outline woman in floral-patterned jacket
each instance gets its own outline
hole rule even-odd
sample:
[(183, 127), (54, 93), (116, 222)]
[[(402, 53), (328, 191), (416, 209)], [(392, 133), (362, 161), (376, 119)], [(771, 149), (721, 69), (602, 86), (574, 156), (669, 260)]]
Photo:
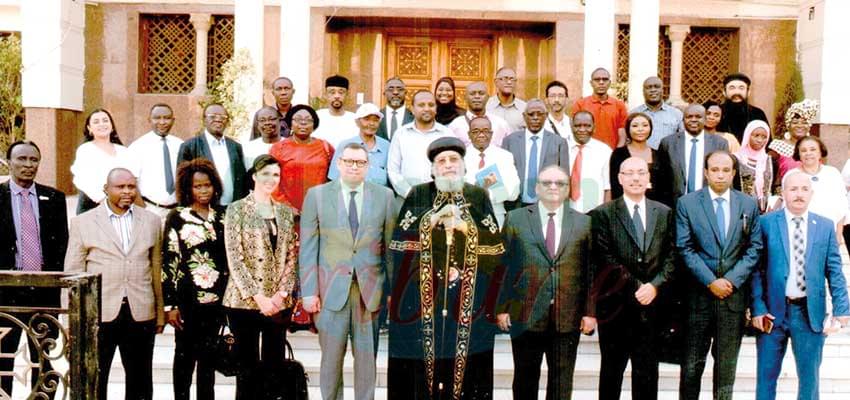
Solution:
[(228, 278), (228, 271), (224, 240), (224, 210), (219, 204), (222, 188), (222, 184), (213, 164), (204, 158), (180, 163), (177, 172), (176, 196), (180, 206), (168, 214), (165, 223), (163, 253), (163, 287), (167, 320), (175, 329), (175, 350), (173, 372), (175, 400), (188, 400), (193, 371), (197, 362), (197, 400), (214, 400), (214, 369), (210, 356), (214, 354), (215, 339), (223, 317), (222, 301)]
[(280, 182), (281, 170), (279, 162), (271, 155), (262, 155), (256, 158), (249, 172), (254, 181), (253, 191), (247, 197), (229, 204), (225, 219), (225, 244), (231, 275), (225, 293), (223, 301), (236, 342), (241, 371), (237, 376), (236, 391), (236, 400), (247, 400), (277, 398), (275, 392), (282, 384), (279, 379), (279, 374), (283, 369), (285, 331), (295, 300), (293, 293), (296, 289), (298, 272), (297, 267), (297, 234), (294, 228), (294, 209), (284, 204), (275, 202), (271, 197)]

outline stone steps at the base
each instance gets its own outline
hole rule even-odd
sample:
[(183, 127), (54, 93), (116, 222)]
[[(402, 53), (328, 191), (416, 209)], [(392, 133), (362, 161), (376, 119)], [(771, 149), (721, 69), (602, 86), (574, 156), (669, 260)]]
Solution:
[[(821, 393), (841, 393), (850, 399), (850, 369), (846, 368), (847, 355), (841, 356), (842, 351), (850, 351), (850, 336), (842, 334), (828, 338), (821, 373)], [(594, 391), (598, 388), (598, 377), (599, 363), (598, 344), (595, 337), (583, 337), (577, 361), (574, 383), (575, 389)], [(318, 386), (320, 357), (316, 336), (308, 333), (290, 335), (296, 356), (304, 365), (310, 377), (310, 386)], [(505, 335), (496, 339), (497, 344), (494, 360), (494, 386), (498, 389), (510, 389), (513, 377), (513, 366), (510, 349), (510, 341)], [(738, 364), (736, 392), (748, 393), (755, 391), (755, 368), (756, 362), (754, 342), (752, 338), (745, 338)], [(158, 337), (154, 360), (154, 382), (165, 384), (172, 382), (171, 365), (173, 355), (173, 337), (168, 334)], [(785, 359), (778, 391), (783, 392), (796, 392), (797, 380), (793, 357), (789, 350)], [(662, 363), (659, 373), (659, 390), (677, 392), (679, 378), (679, 366)], [(377, 387), (386, 387), (387, 369), (386, 338), (382, 337), (378, 361)], [(349, 352), (345, 359), (344, 378), (347, 387), (351, 387), (353, 380), (353, 361)], [(123, 382), (125, 377), (117, 357), (112, 369), (111, 382)], [(709, 356), (703, 382), (704, 390), (711, 387), (712, 361)], [(627, 367), (623, 387), (629, 389), (631, 373)], [(218, 383), (233, 384), (235, 379), (219, 376)], [(545, 362), (541, 379), (541, 387), (545, 387)]]
[[(235, 400), (235, 386), (227, 384), (217, 384), (216, 391), (216, 400)], [(153, 399), (169, 399), (173, 397), (171, 384), (155, 384)], [(597, 391), (585, 390), (575, 390), (573, 394), (573, 400), (598, 400)], [(124, 390), (123, 383), (111, 383), (108, 394), (109, 398), (118, 399), (123, 398)], [(493, 400), (512, 400), (512, 395), (509, 389), (495, 389), (493, 395)], [(659, 391), (658, 400), (678, 400), (678, 393), (674, 391)], [(821, 393), (820, 400), (847, 400), (846, 394)], [(754, 400), (754, 393), (743, 393), (735, 392), (735, 400)], [(776, 400), (796, 400), (796, 393), (785, 393), (779, 392)], [(309, 398), (314, 399), (321, 399), (319, 387), (311, 386), (309, 390)], [(377, 387), (374, 400), (386, 400), (386, 389)], [(352, 387), (345, 387), (344, 392), (344, 399), (354, 399), (354, 393)], [(624, 391), (620, 398), (624, 400), (632, 400), (630, 391)], [(711, 400), (711, 393), (702, 393), (699, 400)], [(541, 399), (545, 398), (545, 391), (541, 390), (537, 398)]]
[[(824, 347), (824, 358), (837, 357), (845, 357), (850, 358), (850, 328), (845, 328), (842, 332), (828, 337)], [(320, 350), (318, 335), (302, 331), (287, 334), (287, 339), (295, 351), (304, 350)], [(588, 336), (582, 335), (579, 343), (578, 354), (599, 354), (598, 335)], [(164, 333), (157, 336), (155, 346), (158, 347), (173, 348), (174, 340), (172, 327), (166, 327)], [(503, 334), (495, 336), (495, 353), (511, 353), (510, 337)], [(755, 339), (751, 337), (744, 337), (740, 354), (740, 356), (756, 356)], [(379, 339), (379, 350), (387, 350), (387, 334), (382, 334)]]
[[(843, 400), (850, 399), (850, 369), (846, 361), (850, 358), (850, 334), (844, 332), (827, 338), (824, 353), (824, 360), (821, 370), (821, 391), (824, 395), (837, 394)], [(595, 392), (598, 386), (599, 354), (597, 337), (582, 336), (580, 344), (575, 376), (575, 389), (581, 391)], [(296, 357), (303, 363), (310, 377), (309, 385), (315, 389), (319, 384), (319, 371), (321, 353), (316, 335), (304, 332), (287, 335), (293, 345)], [(170, 386), (172, 380), (173, 332), (169, 327), (164, 334), (157, 336), (155, 348), (153, 378), (157, 386)], [(496, 347), (494, 365), (494, 386), (496, 390), (509, 391), (513, 377), (513, 365), (511, 357), (510, 339), (504, 334), (496, 337)], [(755, 346), (753, 338), (745, 338), (739, 359), (735, 393), (750, 394), (755, 390)], [(779, 384), (779, 393), (796, 393), (797, 381), (793, 357), (789, 349), (783, 364), (783, 371)], [(660, 368), (659, 390), (663, 393), (667, 392), (676, 393), (678, 386), (679, 366), (662, 364)], [(386, 388), (387, 370), (386, 336), (382, 336), (378, 356), (378, 370), (377, 383), (379, 388)], [(110, 383), (123, 385), (124, 373), (120, 363), (120, 358), (116, 357), (111, 370)], [(349, 352), (345, 359), (344, 376), (346, 388), (351, 388), (353, 380), (353, 361)], [(703, 391), (711, 390), (712, 362), (709, 356), (703, 383)], [(235, 379), (219, 376), (217, 382), (224, 387), (235, 384)], [(631, 373), (628, 368), (624, 375), (624, 389), (629, 390)], [(540, 386), (545, 388), (545, 361)], [(67, 363), (57, 367), (64, 371), (67, 367)], [(22, 367), (21, 362), (16, 362), (18, 368)]]
[[(830, 336), (825, 342), (824, 351), (824, 357), (845, 357), (850, 358), (850, 327), (838, 334)], [(287, 339), (295, 350), (319, 350), (320, 348), (317, 335), (305, 332), (298, 332), (294, 334), (288, 334)], [(593, 336), (581, 336), (577, 354), (599, 354), (598, 334)], [(506, 335), (496, 335), (494, 353), (511, 353), (510, 338)], [(756, 356), (755, 339), (750, 337), (744, 337), (740, 354), (740, 356)], [(171, 346), (173, 342), (166, 334), (156, 344)], [(383, 334), (380, 338), (379, 349), (387, 350), (387, 336)]]

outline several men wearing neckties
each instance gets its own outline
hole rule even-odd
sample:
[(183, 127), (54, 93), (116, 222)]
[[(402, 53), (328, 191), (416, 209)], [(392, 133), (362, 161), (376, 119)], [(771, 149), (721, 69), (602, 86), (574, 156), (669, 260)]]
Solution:
[(655, 300), (662, 286), (671, 280), (674, 269), (673, 258), (674, 216), (672, 210), (661, 203), (647, 199), (645, 195), (650, 178), (648, 164), (641, 157), (631, 157), (621, 163), (618, 178), (624, 190), (624, 196), (595, 208), (590, 213), (593, 222), (594, 252), (597, 256), (593, 293), (596, 297), (596, 313), (599, 323), (599, 341), (601, 353), (601, 364), (599, 382), (599, 400), (619, 400), (626, 363), (631, 359), (632, 399), (650, 400), (658, 398), (658, 362), (655, 345), (659, 328), (657, 318), (659, 312)]
[(377, 136), (390, 141), (398, 128), (414, 120), (414, 116), (412, 112), (405, 107), (406, 85), (399, 77), (392, 77), (386, 80), (384, 94), (386, 98), (386, 105), (383, 113), (385, 118), (382, 119), (376, 134)]
[(731, 188), (737, 169), (737, 159), (725, 149), (707, 153), (704, 170), (707, 187), (682, 197), (676, 204), (676, 248), (688, 272), (688, 308), (684, 358), (680, 378), (680, 400), (697, 400), (700, 394), (701, 380), (710, 348), (714, 359), (713, 381), (714, 399), (731, 400), (749, 295), (748, 279), (761, 257), (762, 239), (758, 205), (751, 197)]
[(592, 334), (596, 327), (595, 310), (590, 292), (593, 267), (591, 257), (592, 237), (590, 217), (572, 210), (567, 202), (569, 190), (569, 178), (567, 172), (560, 167), (552, 165), (542, 169), (535, 184), (538, 203), (508, 213), (503, 230), (505, 245), (503, 264), (507, 269), (498, 305), (497, 321), (500, 329), (511, 334), (514, 366), (513, 399), (537, 399), (542, 358), (545, 354), (548, 369), (546, 400), (571, 399), (579, 333)]
[(571, 170), (570, 183), (570, 206), (578, 212), (587, 212), (605, 202), (610, 200), (610, 187), (609, 162), (612, 151), (608, 145), (592, 137), (594, 135), (595, 125), (593, 114), (587, 111), (579, 111), (572, 117), (572, 137), (568, 141)]
[(506, 208), (510, 209), (537, 204), (536, 183), (539, 171), (550, 165), (557, 165), (567, 170), (569, 163), (569, 153), (567, 141), (559, 136), (543, 129), (547, 114), (545, 104), (540, 99), (532, 99), (527, 102), (527, 107), (523, 114), (527, 128), (512, 133), (504, 139), (502, 147), (513, 155), (520, 180), (520, 195), (517, 201)]
[(120, 351), (126, 378), (125, 399), (152, 400), (152, 363), (155, 335), (165, 324), (161, 280), (161, 250), (162, 222), (156, 214), (133, 205), (138, 194), (136, 179), (129, 170), (116, 168), (109, 172), (104, 188), (106, 199), (103, 204), (71, 219), (69, 243), (65, 259), (65, 272), (87, 272), (102, 275), (101, 304), (101, 320), (98, 333), (99, 372), (98, 391), (100, 399), (106, 399), (110, 371), (116, 348)]
[(179, 150), (183, 140), (169, 134), (175, 120), (171, 107), (166, 104), (160, 103), (152, 106), (149, 116), (152, 130), (138, 138), (128, 147), (132, 155), (137, 158), (139, 189), (140, 195), (147, 205), (148, 209), (164, 218), (168, 211), (176, 206), (175, 187), (176, 169)]
[[(65, 196), (62, 192), (35, 182), (42, 153), (33, 141), (16, 141), (7, 148), (6, 157), (9, 164), (10, 180), (0, 185), (0, 270), (13, 270), (29, 272), (48, 271), (62, 271), (68, 239), (67, 216)], [(39, 307), (56, 307), (60, 305), (59, 290), (30, 287), (4, 288), (0, 291), (0, 306)], [(0, 317), (0, 328), (9, 328), (8, 332), (0, 340), (3, 355), (16, 354), (22, 330), (7, 319)], [(42, 393), (53, 399), (52, 393), (44, 390), (45, 386), (35, 387), (40, 372), (45, 374), (51, 368), (48, 361), (41, 372), (37, 367), (32, 372), (33, 394)], [(12, 372), (16, 358), (4, 357), (0, 359), (0, 372)], [(12, 397), (12, 376), (5, 374), (2, 378), (2, 394)], [(32, 362), (37, 363), (40, 351), (34, 342), (28, 340), (29, 352)], [(34, 313), (12, 313), (14, 317), (26, 324), (30, 324)], [(57, 338), (58, 332), (54, 329), (48, 332), (48, 338)], [(56, 383), (54, 379), (49, 378), (44, 384)], [(36, 317), (34, 323), (44, 322), (42, 318)]]
[(467, 146), (464, 159), (466, 168), (466, 182), (484, 188), (488, 193), (499, 227), (503, 226), (506, 213), (505, 206), (505, 201), (515, 201), (519, 194), (519, 179), (513, 157), (511, 153), (492, 144), (491, 140), (493, 133), (489, 118), (476, 116), (469, 121), (468, 140), (472, 143)]
[(299, 256), (301, 289), (305, 310), (310, 313), (318, 313), (316, 321), (322, 351), (320, 381), (322, 397), (326, 399), (343, 399), (343, 361), (350, 336), (354, 358), (355, 398), (365, 400), (374, 398), (379, 321), (377, 317), (382, 301), (384, 283), (389, 265), (387, 261), (389, 244), (395, 219), (392, 191), (385, 186), (366, 181), (366, 174), (371, 161), (364, 146), (354, 141), (343, 147), (336, 161), (340, 179), (309, 189), (306, 195), (300, 223), (301, 243)]
[(225, 108), (219, 104), (210, 104), (204, 108), (204, 131), (195, 137), (184, 142), (180, 147), (178, 158), (178, 163), (199, 158), (204, 158), (213, 162), (222, 181), (223, 191), (220, 202), (223, 206), (242, 198), (247, 194), (246, 175), (243, 152), (240, 144), (223, 134), (229, 123), (229, 116)]
[[(764, 260), (753, 273), (752, 286), (753, 327), (763, 332), (757, 336), (757, 367), (756, 400), (772, 400), (776, 398), (777, 383), (790, 337), (797, 371), (799, 399), (817, 399), (819, 395), (819, 373), (825, 336), (850, 323), (850, 308), (848, 304), (847, 283), (842, 271), (842, 262), (832, 221), (807, 210), (813, 193), (810, 175), (793, 170), (783, 177), (782, 192), (785, 208), (765, 215), (761, 217), (762, 239), (766, 246)], [(826, 312), (825, 289), (827, 285), (832, 299), (833, 318)]]
[(703, 189), (704, 184), (702, 175), (704, 155), (719, 150), (728, 150), (728, 142), (720, 136), (706, 134), (703, 129), (705, 124), (705, 108), (698, 104), (691, 104), (685, 109), (684, 116), (685, 133), (680, 132), (666, 137), (662, 140), (658, 150), (659, 162), (669, 178), (661, 189), (663, 195), (662, 198), (667, 199), (667, 205), (674, 209), (677, 199), (684, 195)]

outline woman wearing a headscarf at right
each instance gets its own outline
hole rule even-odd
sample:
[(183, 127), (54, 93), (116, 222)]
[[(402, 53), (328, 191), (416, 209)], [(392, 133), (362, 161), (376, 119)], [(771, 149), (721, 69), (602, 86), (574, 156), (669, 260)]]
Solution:
[(759, 210), (763, 213), (774, 205), (769, 203), (773, 178), (773, 166), (771, 160), (766, 151), (766, 147), (770, 134), (770, 129), (766, 121), (755, 120), (748, 123), (744, 131), (740, 149), (734, 154), (738, 158), (739, 168), (737, 178), (740, 184), (740, 191), (754, 198), (759, 206)]
[(791, 169), (799, 167), (801, 163), (793, 158), (794, 149), (797, 142), (801, 139), (810, 135), (810, 131), (814, 118), (818, 115), (819, 106), (818, 102), (814, 100), (806, 99), (800, 102), (792, 104), (785, 113), (785, 125), (787, 129), (782, 138), (776, 138), (769, 143), (768, 148), (768, 153), (774, 161), (777, 171), (774, 181), (774, 187), (780, 186), (782, 177)]

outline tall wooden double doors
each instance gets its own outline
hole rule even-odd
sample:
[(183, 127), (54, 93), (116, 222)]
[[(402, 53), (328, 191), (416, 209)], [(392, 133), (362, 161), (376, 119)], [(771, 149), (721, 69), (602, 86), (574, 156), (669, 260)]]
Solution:
[(387, 41), (386, 64), (384, 80), (394, 76), (400, 77), (406, 83), (407, 93), (406, 105), (412, 104), (411, 97), (419, 89), (434, 90), (434, 85), (440, 77), (448, 76), (454, 79), (456, 87), (456, 103), (465, 108), (465, 89), (468, 84), (477, 81), (484, 81), (492, 94), (492, 80), (494, 72), (493, 49), (493, 41), (489, 38), (472, 38), (425, 36), (389, 36)]

